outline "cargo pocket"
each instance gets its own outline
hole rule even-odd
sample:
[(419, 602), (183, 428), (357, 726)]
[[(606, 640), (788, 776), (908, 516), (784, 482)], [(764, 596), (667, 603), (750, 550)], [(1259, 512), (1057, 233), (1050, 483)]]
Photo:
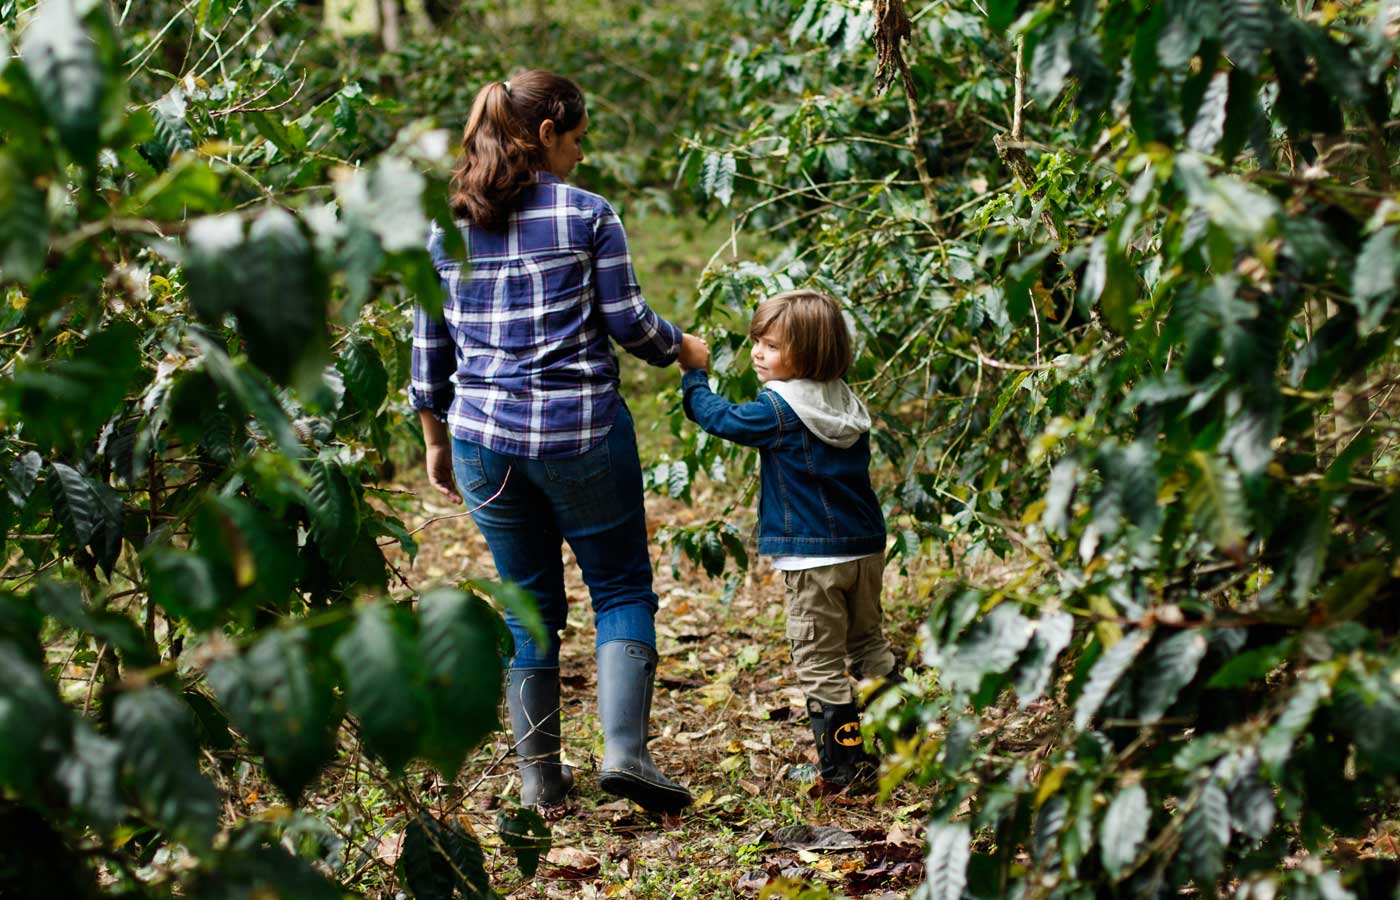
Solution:
[(794, 643), (803, 643), (815, 640), (816, 624), (813, 618), (805, 616), (789, 616), (786, 625), (786, 638)]

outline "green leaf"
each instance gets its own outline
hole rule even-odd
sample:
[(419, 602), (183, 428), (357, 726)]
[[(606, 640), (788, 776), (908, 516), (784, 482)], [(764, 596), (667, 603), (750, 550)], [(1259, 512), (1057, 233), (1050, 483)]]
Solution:
[(79, 719), (73, 730), (73, 742), (69, 753), (59, 762), (54, 779), (63, 787), (69, 804), (82, 812), (91, 826), (100, 832), (109, 832), (119, 824), (123, 810), (120, 783), (121, 747), (117, 742), (98, 734), (86, 721)]
[(540, 858), (549, 851), (551, 844), (551, 832), (544, 820), (536, 811), (526, 808), (508, 809), (502, 807), (497, 816), (497, 829), (503, 843), (515, 854), (522, 876), (528, 879), (535, 877)]
[(1235, 66), (1252, 73), (1257, 72), (1264, 52), (1270, 47), (1273, 34), (1272, 4), (1267, 0), (1231, 0), (1220, 5), (1223, 13), (1222, 38), (1226, 52)]
[(197, 219), (191, 223), (185, 235), (186, 246), (184, 268), (192, 305), (202, 319), (214, 326), (220, 325), (224, 316), (238, 309), (248, 291), (259, 289), (243, 276), (245, 229), (243, 219), (238, 214), (223, 214)]
[(177, 85), (155, 102), (151, 108), (153, 121), (157, 138), (164, 147), (168, 156), (173, 156), (181, 151), (194, 149), (193, 135), (186, 118), (187, 103), (184, 90)]
[(49, 483), (55, 517), (74, 546), (82, 547), (88, 544), (102, 519), (102, 512), (99, 507), (93, 483), (71, 466), (57, 461), (50, 463), (51, 477)]
[(52, 761), (70, 744), (71, 718), (37, 661), (28, 658), (12, 640), (0, 638), (0, 733), (5, 736), (0, 742), (0, 783), (24, 797), (38, 793), (41, 778), (49, 769)]
[[(236, 546), (239, 556), (239, 566), (248, 569), (238, 579), (239, 586), (247, 588), (249, 596), (266, 608), (283, 608), (292, 594), (299, 570), (296, 555), (297, 540), (294, 528), (276, 519), (264, 509), (238, 497), (218, 496), (209, 499), (199, 516), (211, 515), (217, 518), (220, 536), (218, 551), (211, 547), (212, 540), (202, 544), (201, 550), (206, 553), (229, 553), (228, 563), (233, 564), (232, 553)], [(202, 522), (197, 519), (198, 532), (203, 533)]]
[(99, 143), (99, 133), (105, 120), (120, 110), (122, 79), (116, 76), (116, 44), (104, 3), (81, 3), (77, 0), (51, 0), (39, 8), (38, 15), (25, 30), (20, 52), (49, 119), (54, 124), (65, 147), (82, 165), (91, 166), (95, 161)]
[(225, 601), (220, 586), (216, 581), (207, 560), (199, 554), (156, 545), (142, 555), (142, 563), (148, 582), (151, 599), (172, 615), (186, 620), (198, 631), (208, 630), (214, 624)]
[(975, 624), (966, 637), (953, 646), (944, 648), (932, 659), (928, 659), (929, 664), (940, 669), (940, 682), (953, 692), (968, 693), (978, 690), (984, 675), (1008, 672), (1034, 635), (1034, 624), (1017, 610), (1014, 604), (1002, 603), (995, 607)]
[(347, 895), (341, 888), (316, 872), (308, 862), (294, 855), (282, 846), (266, 825), (252, 821), (234, 833), (227, 847), (211, 863), (198, 870), (198, 877), (184, 894), (202, 900), (343, 900)]
[(318, 459), (309, 466), (311, 484), (308, 494), (312, 534), (320, 551), (328, 560), (342, 561), (351, 549), (360, 526), (360, 515), (355, 494), (346, 475), (339, 465), (327, 459)]
[(276, 115), (267, 111), (253, 110), (246, 113), (249, 120), (261, 134), (276, 146), (279, 151), (290, 158), (298, 158), (306, 148), (306, 137), (295, 123), (289, 124), (285, 123)]
[(11, 154), (0, 152), (0, 280), (28, 283), (43, 269), (49, 241), (49, 225), (45, 196)]
[[(370, 172), (360, 171), (336, 186), (344, 220), (350, 229), (365, 228), (377, 238), (379, 245), (389, 254), (411, 253), (418, 259), (428, 261), (425, 249), (430, 227), (422, 199), (428, 182), (407, 160), (392, 156), (383, 158)], [(430, 263), (426, 273), (435, 284), (438, 279)]]
[(120, 553), (124, 534), (124, 507), (120, 496), (104, 482), (94, 480), (91, 483), (99, 517), (89, 547), (98, 566), (110, 578)]
[(1063, 611), (1048, 611), (1035, 624), (1035, 631), (1028, 647), (1018, 666), (1015, 688), (1020, 704), (1023, 708), (1040, 697), (1049, 685), (1059, 655), (1068, 646), (1073, 634), (1073, 616)]
[(1231, 818), (1228, 798), (1224, 790), (1213, 780), (1207, 780), (1195, 805), (1188, 815), (1182, 834), (1184, 854), (1197, 879), (1204, 883), (1201, 887), (1212, 887), (1223, 870), (1225, 852), (1229, 844), (1231, 832)]
[(5, 478), (6, 493), (12, 504), (18, 509), (23, 509), (37, 481), (38, 474), (42, 467), (42, 459), (37, 452), (29, 451), (14, 458)]
[(989, 26), (996, 31), (1004, 31), (1015, 19), (1018, 6), (1017, 0), (989, 0), (987, 5), (988, 21)]
[(691, 474), (689, 465), (683, 460), (670, 462), (666, 482), (668, 494), (672, 499), (683, 499), (688, 498), (691, 484)]
[(928, 849), (925, 865), (925, 882), (920, 894), (921, 900), (961, 900), (967, 881), (967, 870), (970, 857), (970, 833), (967, 825), (960, 823), (931, 822), (927, 830), (926, 839)]
[(294, 802), (335, 753), (335, 740), (340, 718), (334, 694), (335, 677), (326, 664), (326, 658), (312, 646), (311, 636), (304, 629), (292, 628), (265, 633), (246, 653), (217, 661), (208, 670), (209, 681), (235, 725), (246, 734), (255, 751), (264, 757), (269, 777)]
[(177, 159), (175, 163), (123, 202), (122, 208), (125, 213), (166, 220), (185, 218), (192, 214), (208, 212), (221, 206), (223, 197), (220, 178), (203, 159), (191, 155)]
[(86, 607), (81, 586), (73, 582), (44, 579), (31, 593), (31, 599), (37, 609), (56, 621), (111, 644), (129, 665), (140, 666), (153, 665), (157, 660), (142, 629), (126, 616), (111, 610), (93, 612)]
[(1277, 809), (1273, 790), (1255, 774), (1248, 774), (1230, 788), (1229, 797), (1230, 818), (1235, 828), (1243, 834), (1256, 841), (1264, 839), (1273, 829), (1276, 818)]
[(1134, 861), (1146, 835), (1150, 819), (1150, 809), (1146, 792), (1140, 784), (1132, 784), (1121, 789), (1111, 802), (1100, 825), (1099, 837), (1103, 864), (1111, 877), (1117, 880), (1122, 872)]
[(1242, 687), (1264, 678), (1287, 660), (1296, 645), (1294, 640), (1290, 639), (1277, 644), (1261, 647), (1232, 656), (1211, 676), (1206, 686), (1213, 689), (1233, 689)]
[(428, 723), (429, 703), (425, 690), (425, 674), (417, 643), (388, 608), (376, 605), (362, 608), (357, 614), (353, 628), (336, 642), (334, 654), (344, 670), (348, 710), (359, 720), (361, 734), (367, 747), (382, 759), (396, 775), (417, 752)]
[[(542, 647), (550, 642), (535, 599), (532, 594), (513, 582), (502, 583), (473, 578), (462, 585), (465, 589), (479, 591), (492, 598), (521, 623), (534, 642)], [(514, 655), (510, 651), (505, 656)]]
[(1217, 72), (1212, 76), (1187, 137), (1187, 145), (1198, 153), (1209, 154), (1213, 152), (1224, 134), (1229, 80), (1228, 72)]
[(1387, 226), (1377, 231), (1368, 238), (1357, 257), (1352, 272), (1352, 299), (1362, 317), (1357, 329), (1364, 335), (1371, 333), (1378, 327), (1396, 297), (1397, 281), (1400, 277), (1400, 245), (1396, 242), (1400, 231), (1396, 226)]
[(102, 426), (111, 419), (140, 371), (140, 332), (132, 323), (117, 321), (92, 335), (68, 359), (52, 359), (16, 367), (13, 387), (18, 395), (16, 402), (28, 438), (44, 445), (84, 450)]
[(1138, 655), (1151, 638), (1151, 629), (1144, 629), (1124, 637), (1106, 651), (1097, 659), (1088, 673), (1087, 680), (1077, 702), (1074, 715), (1074, 726), (1076, 730), (1083, 730), (1097, 713), (1113, 688), (1131, 666)]
[(1190, 488), (1187, 498), (1188, 508), (1196, 518), (1196, 524), (1212, 541), (1216, 547), (1227, 553), (1239, 553), (1245, 540), (1245, 520), (1247, 515), (1238, 473), (1198, 450), (1191, 452), (1190, 458), (1198, 476)]
[(1041, 108), (1049, 108), (1061, 92), (1072, 67), (1070, 51), (1074, 38), (1074, 27), (1069, 21), (1061, 21), (1045, 36), (1037, 42), (1031, 56), (1028, 84), (1032, 100)]
[(283, 454), (294, 459), (303, 456), (303, 449), (284, 409), (271, 394), (265, 384), (243, 367), (235, 365), (218, 345), (203, 335), (192, 331), (189, 338), (202, 352), (205, 371), (225, 391), (232, 395), (247, 413), (255, 418), (276, 442)]
[[(328, 283), (319, 268), (309, 241), (296, 217), (278, 207), (269, 207), (252, 223), (239, 265), (245, 290), (234, 307), (250, 360), (280, 384), (296, 383), (303, 391), (311, 390), (325, 363), (327, 351), (326, 306)], [(275, 292), (266, 287), (276, 284)]]
[(1191, 682), (1208, 647), (1207, 638), (1197, 629), (1188, 629), (1158, 643), (1148, 657), (1137, 681), (1138, 711), (1140, 720), (1145, 724), (1158, 721), (1176, 699), (1182, 688)]
[(1002, 391), (994, 408), (987, 427), (984, 432), (985, 435), (991, 435), (999, 424), (1015, 393), (1030, 375), (1030, 372), (1020, 372), (1012, 379)]
[(731, 153), (708, 153), (705, 158), (702, 171), (701, 186), (705, 195), (716, 198), (724, 206), (729, 206), (732, 199), (734, 178), (737, 170), (735, 156)]
[(148, 817), (177, 840), (190, 844), (195, 849), (209, 847), (218, 829), (219, 799), (214, 786), (201, 774), (188, 709), (164, 687), (149, 686), (119, 694), (115, 702), (113, 721), (116, 737), (122, 748), (124, 777)]
[(415, 900), (452, 900), (455, 890), (464, 898), (493, 897), (484, 868), (484, 859), (477, 841), (456, 823), (441, 824), (431, 819), (416, 818), (406, 830), (398, 868), (404, 883)]
[(448, 779), (454, 778), (467, 754), (499, 727), (498, 707), (502, 694), (503, 670), (499, 635), (504, 626), (496, 612), (482, 600), (461, 590), (442, 589), (423, 594), (418, 603), (419, 639), (426, 679), (429, 716), (422, 752)]
[(388, 374), (380, 357), (372, 342), (359, 338), (351, 338), (343, 345), (336, 360), (336, 367), (343, 377), (346, 389), (354, 399), (360, 410), (371, 415), (377, 413), (387, 396)]
[(734, 560), (738, 568), (742, 572), (748, 568), (748, 554), (742, 539), (726, 526), (720, 530), (719, 535), (725, 549)]
[(1322, 701), (1330, 695), (1330, 687), (1327, 682), (1317, 678), (1309, 678), (1299, 684), (1282, 712), (1260, 741), (1258, 749), (1260, 761), (1276, 778), (1282, 777), (1285, 765), (1298, 738), (1308, 726)]
[(723, 573), (725, 561), (724, 547), (716, 531), (707, 530), (700, 535), (700, 554), (702, 564), (707, 574), (712, 577), (716, 577)]

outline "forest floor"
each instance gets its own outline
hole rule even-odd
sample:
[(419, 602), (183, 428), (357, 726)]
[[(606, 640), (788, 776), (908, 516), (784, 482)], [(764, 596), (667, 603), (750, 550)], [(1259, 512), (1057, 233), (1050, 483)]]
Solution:
[[(587, 590), (566, 546), (564, 553), (570, 612), (562, 653), (564, 760), (574, 767), (578, 784), (562, 816), (551, 823), (553, 847), (535, 879), (521, 879), (513, 857), (495, 835), (497, 807), (519, 795), (508, 731), (498, 732), (461, 774), (458, 786), (475, 785), (468, 795), (448, 787), (442, 791), (444, 810), (468, 820), (485, 847), (497, 890), (512, 898), (592, 897), (721, 898), (755, 896), (770, 877), (783, 876), (828, 884), (836, 896), (902, 898), (919, 880), (922, 826), (930, 800), (927, 791), (904, 785), (882, 800), (877, 794), (824, 796), (812, 783), (816, 755), (800, 689), (792, 678), (783, 626), (783, 586), (763, 561), (756, 561), (727, 603), (722, 578), (710, 578), (686, 562), (673, 571), (669, 551), (653, 541), (659, 660), (650, 749), (662, 769), (689, 787), (696, 803), (678, 817), (652, 817), (596, 786), (603, 739), (597, 718), (593, 628)], [(419, 535), (421, 550), (406, 575), (416, 588), (495, 576), (489, 551), (469, 517), (439, 519)], [(885, 573), (886, 626), (891, 640), (907, 655), (925, 612), (916, 599), (916, 575), (902, 576), (893, 565)], [(714, 491), (699, 490), (693, 506), (662, 498), (648, 498), (649, 531), (715, 514), (721, 506)], [(406, 474), (401, 487), (414, 493), (409, 524), (462, 512), (439, 500), (416, 471)], [(391, 830), (380, 842), (394, 843), (398, 834)]]
[[(519, 794), (507, 731), (497, 733), (442, 796), (442, 811), (467, 820), (484, 845), (495, 888), (510, 898), (600, 897), (695, 898), (755, 897), (770, 879), (793, 878), (829, 888), (832, 896), (887, 898), (907, 897), (921, 876), (922, 828), (930, 803), (929, 790), (901, 784), (888, 796), (823, 796), (813, 785), (815, 751), (800, 689), (792, 678), (784, 629), (782, 581), (757, 556), (735, 593), (726, 600), (723, 578), (711, 578), (685, 560), (673, 569), (663, 529), (719, 515), (733, 487), (697, 481), (692, 505), (653, 495), (647, 501), (658, 597), (658, 677), (653, 710), (651, 751), (663, 770), (689, 787), (696, 803), (677, 817), (657, 818), (599, 790), (596, 780), (603, 741), (597, 718), (593, 626), (587, 590), (565, 547), (569, 619), (562, 652), (564, 760), (574, 766), (578, 782), (564, 815), (551, 823), (553, 848), (534, 879), (522, 879), (513, 857), (496, 836), (497, 807)], [(421, 552), (404, 573), (416, 589), (495, 575), (490, 553), (475, 526), (461, 512), (438, 498), (417, 466), (402, 469), (394, 505), (411, 529), (437, 518), (418, 537)], [(655, 309), (685, 327), (689, 295), (711, 248), (729, 236), (727, 227), (692, 225), (658, 216), (631, 231), (639, 276)], [(661, 424), (665, 411), (656, 394), (677, 371), (657, 370), (623, 358), (623, 390), (637, 421), (644, 466), (665, 457), (674, 440)], [(916, 647), (918, 625), (927, 615), (927, 575), (886, 569), (884, 601), (888, 636), (907, 655)], [(390, 826), (380, 838), (379, 854), (392, 861), (401, 832)], [(385, 898), (395, 896), (391, 879), (383, 881)]]

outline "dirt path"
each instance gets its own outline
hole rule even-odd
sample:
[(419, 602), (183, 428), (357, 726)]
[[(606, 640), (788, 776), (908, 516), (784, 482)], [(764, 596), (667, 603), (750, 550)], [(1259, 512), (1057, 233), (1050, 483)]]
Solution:
[[(655, 541), (653, 557), (660, 608), (657, 625), (660, 659), (652, 722), (652, 753), (665, 771), (689, 786), (697, 802), (681, 816), (661, 822), (598, 790), (596, 777), (603, 744), (597, 720), (591, 613), (586, 590), (566, 548), (565, 555), (570, 614), (562, 652), (564, 757), (576, 770), (579, 782), (565, 816), (552, 823), (554, 849), (535, 880), (523, 881), (495, 837), (496, 797), (515, 797), (519, 786), (509, 761), (493, 774), (489, 762), (508, 751), (507, 734), (499, 733), (463, 774), (463, 784), (487, 776), (482, 788), (465, 802), (465, 813), (485, 846), (498, 890), (512, 898), (572, 897), (715, 898), (756, 896), (769, 877), (796, 877), (827, 885), (834, 896), (893, 898), (906, 896), (919, 875), (919, 837), (928, 797), (910, 786), (899, 786), (890, 798), (819, 796), (809, 785), (816, 756), (799, 689), (791, 678), (783, 634), (782, 585), (759, 560), (729, 602), (723, 602), (723, 584), (684, 563), (673, 573), (669, 554)], [(417, 588), (494, 575), (489, 551), (468, 517), (440, 520), (418, 535), (421, 553), (405, 574)], [(433, 517), (461, 512), (435, 500), (418, 472), (404, 474), (400, 514), (412, 528)], [(891, 569), (885, 574), (890, 636), (910, 647), (917, 623), (911, 619), (906, 581)], [(701, 491), (694, 508), (666, 499), (648, 499), (649, 529), (691, 521), (720, 506)], [(790, 826), (826, 827), (806, 834)], [(813, 843), (842, 849), (803, 849)]]

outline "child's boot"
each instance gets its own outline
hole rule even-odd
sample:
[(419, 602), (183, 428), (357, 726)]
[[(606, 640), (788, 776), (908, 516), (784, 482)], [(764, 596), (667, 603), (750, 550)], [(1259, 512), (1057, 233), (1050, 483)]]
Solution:
[(522, 780), (521, 805), (547, 807), (561, 805), (574, 784), (572, 769), (560, 762), (561, 739), (560, 692), (559, 668), (513, 668), (508, 671), (507, 700)]
[(877, 761), (864, 751), (858, 712), (853, 702), (830, 704), (810, 697), (806, 703), (816, 744), (821, 778), (828, 783), (841, 787), (870, 780), (877, 768)]

